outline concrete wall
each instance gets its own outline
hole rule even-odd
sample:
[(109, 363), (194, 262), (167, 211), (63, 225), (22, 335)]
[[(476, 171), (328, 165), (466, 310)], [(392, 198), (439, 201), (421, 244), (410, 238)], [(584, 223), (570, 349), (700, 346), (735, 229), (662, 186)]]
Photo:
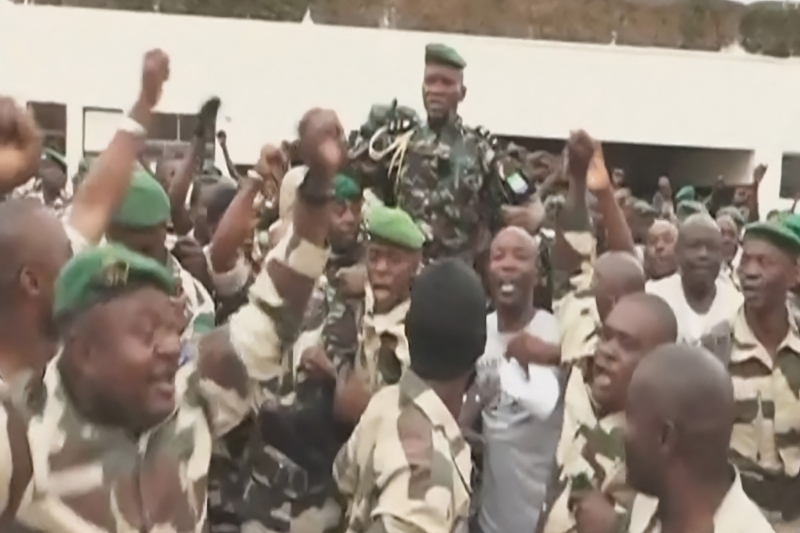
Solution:
[(62, 102), (68, 105), (68, 160), (75, 166), (83, 148), (83, 111), (85, 107), (127, 108), (136, 94), (142, 52), (159, 45), (172, 57), (172, 76), (160, 107), (165, 112), (194, 112), (204, 98), (214, 93), (224, 100), (218, 126), (227, 129), (235, 162), (251, 163), (262, 143), (291, 137), (302, 112), (315, 105), (335, 107), (347, 128), (358, 127), (372, 103), (385, 103), (396, 97), (403, 103), (421, 108), (420, 89), (424, 44), (441, 40), (458, 48), (469, 64), (465, 77), (469, 90), (462, 111), (467, 123), (485, 125), (497, 133), (563, 139), (572, 128), (582, 127), (601, 139), (617, 142), (752, 150), (753, 160), (731, 166), (729, 180), (747, 181), (752, 164), (763, 161), (771, 167), (762, 187), (762, 203), (777, 206), (782, 153), (800, 150), (800, 62), (733, 54), (586, 45), (422, 33), (37, 6), (4, 6), (0, 12), (0, 58), (0, 91), (28, 100)]

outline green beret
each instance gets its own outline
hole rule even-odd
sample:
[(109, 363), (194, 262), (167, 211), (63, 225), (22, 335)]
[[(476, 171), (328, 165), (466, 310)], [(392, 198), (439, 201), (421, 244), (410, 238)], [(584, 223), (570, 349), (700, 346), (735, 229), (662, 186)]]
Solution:
[(744, 237), (746, 239), (750, 238), (763, 239), (784, 250), (793, 254), (800, 253), (800, 215), (787, 215), (765, 222), (756, 222), (746, 226)]
[(422, 231), (414, 222), (408, 213), (399, 208), (393, 208), (382, 205), (377, 205), (368, 210), (365, 220), (367, 231), (370, 237), (381, 239), (398, 246), (414, 250), (420, 250), (426, 238)]
[(86, 309), (99, 301), (111, 290), (122, 290), (129, 286), (137, 286), (143, 283), (149, 283), (169, 294), (173, 294), (176, 286), (176, 280), (172, 271), (155, 260), (132, 251), (121, 244), (108, 244), (103, 246), (91, 247), (71, 258), (60, 272), (54, 287), (54, 316), (58, 317), (77, 311)]
[(433, 43), (427, 45), (425, 49), (425, 62), (430, 63), (446, 65), (461, 70), (466, 67), (466, 61), (460, 56), (456, 50), (449, 46), (439, 43)]
[(342, 173), (336, 175), (334, 182), (334, 195), (337, 201), (352, 201), (361, 198), (362, 194), (361, 186), (352, 178)]
[(43, 161), (48, 159), (53, 161), (63, 168), (66, 172), (67, 166), (67, 162), (64, 155), (51, 148), (43, 148), (41, 158)]
[(686, 185), (680, 188), (675, 195), (675, 202), (685, 201), (689, 200), (692, 201), (696, 200), (696, 194), (695, 189), (691, 186)]
[(135, 228), (147, 228), (157, 226), (168, 221), (170, 214), (170, 202), (167, 194), (157, 180), (148, 172), (141, 167), (134, 171), (128, 193), (120, 206), (111, 218), (113, 222), (122, 225)]

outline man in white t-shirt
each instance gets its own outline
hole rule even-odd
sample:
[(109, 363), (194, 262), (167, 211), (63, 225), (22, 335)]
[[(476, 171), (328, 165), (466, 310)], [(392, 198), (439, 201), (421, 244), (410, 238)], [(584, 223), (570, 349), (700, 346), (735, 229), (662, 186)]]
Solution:
[(696, 345), (718, 325), (730, 322), (743, 301), (742, 295), (733, 285), (720, 275), (722, 260), (722, 234), (716, 222), (708, 215), (703, 213), (690, 216), (680, 225), (676, 247), (676, 256), (679, 268), (678, 273), (657, 281), (649, 282), (646, 288), (647, 292), (658, 295), (670, 305), (678, 321), (679, 329), (679, 342)]
[(490, 250), (489, 280), (491, 294), (497, 311), (487, 317), (487, 341), (484, 354), (477, 363), (477, 385), (480, 391), (498, 391), (482, 401), (483, 442), (483, 481), (479, 498), (478, 526), (483, 533), (531, 533), (535, 529), (551, 472), (562, 418), (557, 368), (520, 362), (507, 356), (507, 346), (511, 340), (520, 336), (528, 337), (525, 345), (533, 349), (558, 353), (559, 332), (556, 320), (550, 313), (533, 308), (533, 293), (538, 274), (536, 270), (538, 249), (534, 239), (520, 228), (506, 228), (495, 237)]

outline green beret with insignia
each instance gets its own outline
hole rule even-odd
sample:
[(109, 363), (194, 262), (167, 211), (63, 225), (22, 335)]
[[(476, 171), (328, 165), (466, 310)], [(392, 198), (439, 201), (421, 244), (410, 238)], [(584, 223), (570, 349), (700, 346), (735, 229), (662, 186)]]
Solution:
[(170, 269), (153, 259), (137, 253), (120, 244), (108, 244), (103, 246), (91, 247), (71, 258), (60, 272), (54, 287), (53, 313), (56, 318), (86, 309), (116, 291), (123, 291), (127, 288), (135, 288), (145, 284), (150, 284), (170, 295), (174, 293), (176, 286), (175, 276)]
[(367, 212), (365, 220), (367, 231), (370, 237), (380, 239), (401, 247), (413, 250), (420, 250), (425, 242), (425, 235), (415, 223), (408, 213), (399, 208), (394, 208), (381, 205), (376, 205)]
[(353, 178), (341, 173), (335, 176), (334, 181), (334, 195), (337, 201), (353, 201), (361, 198), (362, 194), (362, 190), (358, 183)]
[(675, 202), (686, 201), (692, 201), (696, 200), (696, 193), (694, 187), (686, 185), (680, 188), (675, 195)]
[(60, 166), (66, 172), (68, 164), (64, 155), (51, 148), (43, 148), (41, 157), (42, 161), (46, 160), (50, 160), (54, 162)]
[(170, 202), (167, 193), (155, 178), (141, 166), (134, 171), (128, 193), (120, 206), (111, 218), (114, 223), (134, 228), (148, 228), (157, 226), (166, 222), (170, 216)]
[(462, 70), (466, 67), (466, 62), (458, 53), (454, 48), (440, 43), (431, 43), (426, 46), (425, 51), (425, 62), (449, 66), (457, 69)]
[(790, 253), (795, 254), (800, 253), (800, 215), (788, 214), (779, 217), (770, 221), (752, 223), (746, 226), (744, 237), (746, 239), (760, 239), (765, 240), (782, 249)]

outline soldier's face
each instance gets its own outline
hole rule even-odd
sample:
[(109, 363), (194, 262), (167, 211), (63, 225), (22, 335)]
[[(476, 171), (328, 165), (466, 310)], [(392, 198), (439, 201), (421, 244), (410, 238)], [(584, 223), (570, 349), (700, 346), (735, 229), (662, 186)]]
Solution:
[(743, 244), (738, 273), (745, 303), (751, 309), (770, 309), (777, 305), (785, 305), (786, 294), (794, 285), (797, 279), (797, 263), (793, 258), (772, 244), (761, 239), (747, 238)]
[(95, 397), (96, 403), (102, 403), (109, 413), (130, 429), (143, 431), (163, 421), (175, 409), (175, 376), (179, 368), (180, 352), (180, 333), (184, 320), (167, 294), (153, 287), (145, 286), (89, 310), (81, 337), (85, 339), (77, 356), (82, 371), (86, 376), (86, 386), (94, 390), (84, 392)]
[(677, 236), (677, 230), (671, 223), (664, 221), (658, 221), (652, 225), (648, 232), (645, 249), (645, 265), (648, 276), (654, 279), (659, 279), (674, 274), (677, 270), (677, 265), (675, 257), (675, 247)]
[(649, 323), (650, 317), (648, 313), (642, 313), (642, 308), (630, 300), (623, 298), (617, 303), (604, 322), (599, 343), (593, 360), (591, 380), (591, 392), (594, 399), (606, 414), (623, 411), (628, 387), (635, 368), (646, 352), (658, 345), (648, 341), (648, 335), (653, 325)]
[(41, 181), (43, 189), (54, 194), (61, 192), (66, 185), (67, 179), (66, 173), (64, 171), (58, 164), (49, 159), (48, 159), (41, 162), (37, 175)]
[(681, 273), (691, 284), (700, 283), (706, 284), (714, 282), (719, 274), (722, 262), (722, 237), (718, 227), (698, 222), (683, 227), (679, 233), (676, 248), (676, 252)]
[(465, 96), (465, 89), (463, 85), (463, 73), (459, 70), (445, 65), (427, 64), (425, 68), (423, 86), (423, 100), (429, 119), (440, 119), (445, 118), (451, 113), (456, 111), (459, 104)]
[(536, 247), (531, 238), (520, 233), (521, 230), (506, 229), (500, 232), (495, 238), (490, 249), (489, 270), (489, 288), (494, 304), (499, 307), (522, 308), (533, 303), (533, 295), (537, 277), (537, 252)]
[(112, 224), (107, 232), (107, 236), (109, 241), (121, 243), (132, 250), (146, 256), (151, 257), (165, 265), (167, 257), (166, 242), (167, 231), (166, 224), (151, 228), (131, 228), (118, 225)]
[(420, 263), (420, 255), (418, 251), (408, 250), (380, 241), (370, 241), (367, 248), (367, 271), (369, 282), (375, 301), (375, 311), (379, 313), (385, 313), (409, 297), (411, 285)]
[(739, 241), (739, 232), (738, 227), (734, 221), (730, 216), (725, 215), (718, 217), (717, 222), (720, 228), (722, 235), (722, 244), (723, 256), (726, 261), (732, 261), (737, 253)]
[(357, 242), (358, 234), (361, 221), (362, 209), (362, 200), (353, 202), (349, 201), (335, 202), (331, 210), (329, 233), (329, 241), (333, 250), (337, 252), (345, 252)]
[(649, 397), (647, 388), (634, 380), (629, 389), (625, 408), (626, 422), (624, 438), (626, 471), (628, 484), (635, 490), (653, 496), (661, 495), (661, 460), (659, 452), (663, 446), (660, 437), (663, 433), (659, 419), (656, 415)]

